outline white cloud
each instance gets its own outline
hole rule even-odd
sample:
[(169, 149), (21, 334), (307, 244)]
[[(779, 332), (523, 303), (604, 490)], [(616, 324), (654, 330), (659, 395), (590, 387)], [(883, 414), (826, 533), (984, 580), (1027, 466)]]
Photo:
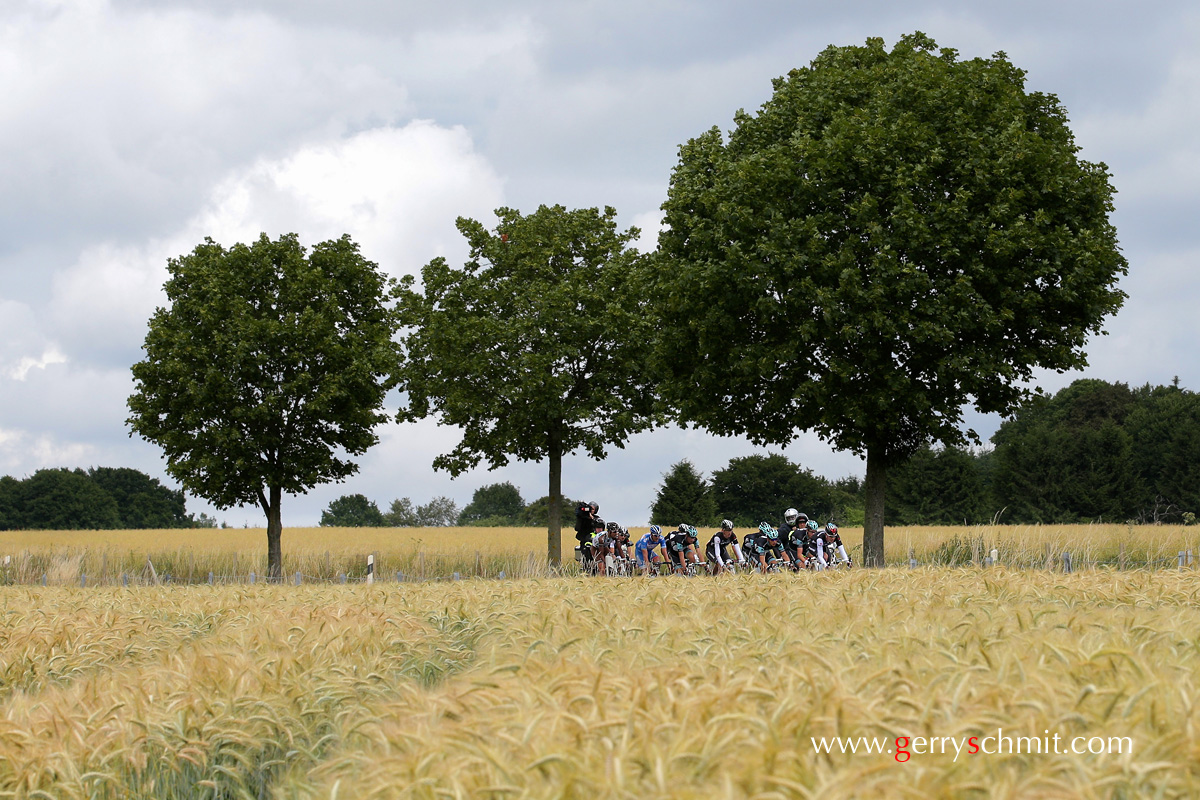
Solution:
[(9, 374), (12, 379), (18, 381), (24, 381), (31, 369), (45, 369), (48, 365), (66, 363), (67, 359), (54, 345), (43, 352), (41, 356), (36, 358), (26, 356), (20, 359), (18, 363), (10, 369)]

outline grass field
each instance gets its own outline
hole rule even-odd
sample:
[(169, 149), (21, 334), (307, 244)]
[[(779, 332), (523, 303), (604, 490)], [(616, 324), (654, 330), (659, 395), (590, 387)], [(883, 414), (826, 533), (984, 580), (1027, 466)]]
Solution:
[[(1192, 571), (1098, 570), (1067, 575), (1038, 571), (929, 568), (859, 571), (824, 575), (638, 580), (568, 578), (366, 586), (255, 586), (139, 588), (7, 587), (0, 596), (0, 797), (538, 798), (1193, 797), (1200, 795), (1200, 711), (1196, 669), (1200, 659), (1200, 588)], [(814, 738), (878, 736), (892, 753), (818, 753)], [(1082, 753), (1025, 752), (1054, 736), (1086, 743)], [(1025, 737), (1024, 752), (987, 753), (988, 737)], [(984, 742), (984, 753), (946, 747), (945, 739)], [(933, 736), (946, 752), (929, 753), (923, 743)], [(1099, 742), (1124, 752), (1085, 752)]]
[[(62, 585), (135, 583), (149, 581), (148, 557), (159, 575), (178, 583), (206, 583), (211, 571), (215, 582), (246, 582), (250, 573), (265, 574), (266, 536), (263, 528), (132, 531), (0, 531), (0, 583), (42, 583)], [(536, 528), (286, 528), (282, 537), (284, 575), (291, 581), (298, 571), (304, 581), (362, 580), (368, 554), (375, 554), (380, 579), (449, 577), (456, 572), (465, 577), (546, 577), (546, 531)], [(887, 561), (894, 565), (906, 564), (910, 553), (921, 564), (961, 565), (984, 557), (995, 547), (1001, 563), (1017, 568), (1060, 567), (1063, 552), (1070, 552), (1076, 570), (1099, 566), (1174, 567), (1180, 550), (1200, 554), (1200, 526), (1059, 525), (1053, 526), (892, 527), (886, 530)], [(862, 529), (843, 528), (843, 538), (856, 560), (861, 553)], [(564, 560), (570, 570), (575, 542), (572, 531), (563, 531), (561, 545)], [(634, 528), (630, 534), (640, 536), (646, 528)]]

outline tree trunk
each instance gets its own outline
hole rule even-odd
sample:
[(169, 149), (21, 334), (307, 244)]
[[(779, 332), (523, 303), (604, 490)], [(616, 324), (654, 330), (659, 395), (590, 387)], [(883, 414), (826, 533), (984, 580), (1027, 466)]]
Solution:
[(865, 516), (863, 544), (863, 563), (865, 567), (881, 567), (885, 566), (884, 555), (884, 513), (886, 482), (886, 466), (883, 447), (872, 445), (867, 448), (866, 474), (864, 482)]
[(269, 488), (270, 495), (267, 510), (268, 565), (267, 576), (270, 581), (278, 581), (282, 579), (281, 537), (282, 526), (281, 521), (281, 498), (282, 492), (280, 488), (274, 486)]
[(549, 479), (548, 557), (548, 564), (553, 567), (559, 566), (561, 562), (561, 513), (562, 499), (561, 482), (562, 462), (561, 441), (557, 432), (551, 432), (549, 439)]

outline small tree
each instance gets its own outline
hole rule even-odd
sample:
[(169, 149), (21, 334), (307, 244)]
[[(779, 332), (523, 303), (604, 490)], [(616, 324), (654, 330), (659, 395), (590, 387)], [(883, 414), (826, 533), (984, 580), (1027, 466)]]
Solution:
[(389, 510), (384, 516), (386, 525), (393, 527), (414, 527), (419, 526), (419, 517), (410, 498), (404, 497), (392, 501)]
[(418, 525), (424, 527), (450, 527), (456, 524), (459, 514), (459, 509), (453, 500), (444, 496), (439, 496), (432, 499), (429, 503), (419, 506), (416, 511)]
[(510, 482), (485, 485), (475, 491), (471, 502), (463, 509), (458, 518), (457, 525), (471, 525), (484, 520), (493, 520), (496, 524), (513, 525), (518, 523), (525, 509), (525, 503), (518, 488)]
[(282, 494), (299, 493), (321, 483), (342, 480), (358, 470), (348, 456), (360, 455), (378, 440), (373, 429), (388, 418), (382, 411), (384, 395), (395, 385), (401, 352), (392, 341), (400, 323), (393, 301), (400, 288), (364, 258), (349, 237), (320, 243), (309, 254), (293, 233), (272, 241), (264, 234), (251, 245), (237, 244), (227, 249), (208, 238), (190, 254), (168, 261), (167, 306), (153, 314), (143, 348), (147, 357), (132, 368), (136, 392), (128, 399), (132, 432), (164, 448), (168, 472), (189, 491), (223, 509), (256, 503), (267, 517), (268, 576), (281, 577)]
[(387, 524), (383, 514), (375, 503), (362, 494), (343, 495), (332, 501), (326, 510), (322, 512), (319, 525), (329, 527), (382, 527)]
[[(563, 457), (581, 447), (594, 459), (603, 459), (607, 446), (620, 446), (632, 434), (652, 425), (652, 390), (643, 363), (650, 331), (642, 313), (642, 299), (630, 280), (641, 255), (629, 246), (638, 230), (618, 231), (613, 208), (569, 211), (561, 206), (542, 206), (528, 216), (504, 207), (495, 212), (499, 220), (494, 233), (475, 220), (459, 218), (456, 225), (470, 245), (470, 258), (462, 269), (454, 269), (439, 257), (422, 270), (423, 294), (410, 294), (404, 308), (410, 331), (404, 342), (409, 356), (402, 373), (409, 403), (398, 415), (404, 421), (436, 414), (442, 423), (461, 427), (464, 436), (457, 447), (434, 460), (434, 466), (457, 475), (485, 460), (495, 470), (513, 459), (548, 462), (550, 508), (560, 502)], [(560, 515), (549, 514), (547, 544), (550, 564), (560, 563)]]
[[(519, 524), (526, 526), (538, 526), (549, 519), (550, 496), (543, 496), (529, 503), (524, 510)], [(569, 528), (574, 525), (575, 511), (584, 501), (573, 501), (566, 497), (562, 497), (559, 506), (560, 510), (559, 519), (560, 527), (565, 525)]]
[(743, 434), (761, 444), (785, 444), (800, 430), (813, 430), (833, 445), (866, 456), (864, 564), (882, 567), (886, 470), (931, 441), (958, 445), (975, 436), (961, 431), (962, 409), (972, 404), (982, 412), (1008, 412), (1025, 397), (1035, 368), (1063, 371), (1085, 365), (1083, 346), (1124, 299), (1115, 282), (1128, 270), (1109, 220), (1113, 191), (1105, 164), (1081, 161), (1062, 106), (1053, 95), (1025, 91), (1024, 74), (1003, 55), (965, 61), (918, 32), (902, 38), (889, 53), (879, 38), (858, 47), (829, 47), (810, 65), (774, 82), (774, 94), (755, 115), (739, 112), (727, 142), (717, 127), (684, 145), (668, 191), (658, 259), (643, 291), (656, 307), (658, 387), (679, 417), (722, 435)]
[(673, 465), (664, 476), (651, 509), (651, 522), (663, 526), (674, 526), (682, 523), (705, 525), (713, 523), (717, 518), (718, 508), (711, 495), (708, 483), (690, 462), (685, 459)]

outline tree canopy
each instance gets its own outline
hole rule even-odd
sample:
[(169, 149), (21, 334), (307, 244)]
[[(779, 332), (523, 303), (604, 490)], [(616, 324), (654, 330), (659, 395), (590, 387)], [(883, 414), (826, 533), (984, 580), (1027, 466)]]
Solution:
[(387, 524), (384, 515), (375, 503), (362, 494), (355, 494), (339, 496), (322, 512), (319, 524), (326, 527), (382, 527)]
[(59, 468), (39, 470), (21, 481), (6, 475), (0, 479), (0, 530), (11, 529), (41, 530), (183, 528), (196, 526), (200, 523), (186, 514), (184, 493), (164, 486), (157, 480), (138, 470), (129, 468), (93, 467), (88, 470)]
[(518, 488), (510, 482), (484, 485), (475, 491), (471, 501), (461, 512), (457, 521), (459, 525), (470, 525), (477, 524), (485, 520), (504, 525), (521, 525), (526, 506)]
[(581, 448), (594, 459), (603, 459), (607, 447), (621, 447), (629, 436), (652, 425), (652, 393), (643, 363), (649, 329), (630, 277), (642, 256), (629, 246), (638, 229), (618, 230), (613, 208), (569, 210), (561, 206), (542, 206), (528, 216), (508, 208), (498, 209), (495, 231), (472, 219), (459, 218), (456, 225), (470, 246), (469, 260), (457, 270), (438, 257), (422, 269), (422, 292), (409, 292), (404, 307), (406, 362), (401, 373), (409, 404), (400, 409), (399, 419), (413, 420), (436, 414), (441, 423), (461, 427), (464, 438), (452, 451), (435, 458), (434, 466), (457, 475), (485, 460), (494, 470), (512, 459), (549, 462), (548, 557), (551, 563), (560, 562), (560, 517), (549, 510), (560, 503), (562, 456)]
[(1052, 94), (1025, 91), (1025, 74), (1003, 55), (967, 60), (918, 33), (903, 37), (889, 53), (879, 38), (860, 46), (826, 48), (811, 64), (775, 81), (773, 95), (755, 115), (739, 112), (727, 140), (717, 127), (683, 145), (668, 191), (659, 255), (645, 282), (659, 324), (654, 360), (663, 396), (679, 417), (720, 434), (743, 434), (762, 444), (783, 444), (805, 429), (866, 458), (864, 564), (882, 566), (884, 493), (887, 469), (931, 441), (960, 445), (974, 435), (961, 429), (963, 407), (972, 404), (982, 412), (1006, 412), (1027, 395), (1035, 367), (1063, 371), (1085, 365), (1084, 342), (1124, 300), (1115, 283), (1126, 270), (1110, 220), (1113, 191), (1105, 164), (1081, 160), (1062, 105)]
[(168, 472), (189, 491), (223, 508), (257, 503), (267, 516), (268, 574), (277, 579), (281, 573), (281, 500), (284, 493), (301, 493), (318, 484), (344, 479), (358, 469), (350, 457), (362, 454), (378, 440), (373, 429), (388, 418), (382, 411), (384, 395), (396, 384), (401, 350), (391, 341), (399, 325), (394, 299), (401, 289), (361, 254), (349, 236), (316, 244), (309, 253), (293, 233), (273, 241), (263, 234), (256, 242), (226, 248), (208, 239), (184, 256), (168, 260), (167, 305), (152, 316), (144, 345), (145, 359), (132, 366), (136, 392), (129, 398), (131, 430), (165, 450)]
[(663, 526), (673, 526), (683, 523), (698, 525), (710, 525), (718, 520), (718, 508), (711, 495), (709, 484), (691, 463), (685, 459), (673, 465), (664, 476), (651, 509), (651, 522)]
[(785, 509), (794, 507), (815, 518), (827, 521), (833, 516), (836, 507), (833, 489), (828, 482), (791, 462), (781, 454), (756, 454), (732, 459), (724, 468), (714, 471), (711, 480), (711, 492), (718, 514), (730, 519), (738, 527), (756, 527), (763, 521), (769, 521), (776, 525), (781, 524)]

